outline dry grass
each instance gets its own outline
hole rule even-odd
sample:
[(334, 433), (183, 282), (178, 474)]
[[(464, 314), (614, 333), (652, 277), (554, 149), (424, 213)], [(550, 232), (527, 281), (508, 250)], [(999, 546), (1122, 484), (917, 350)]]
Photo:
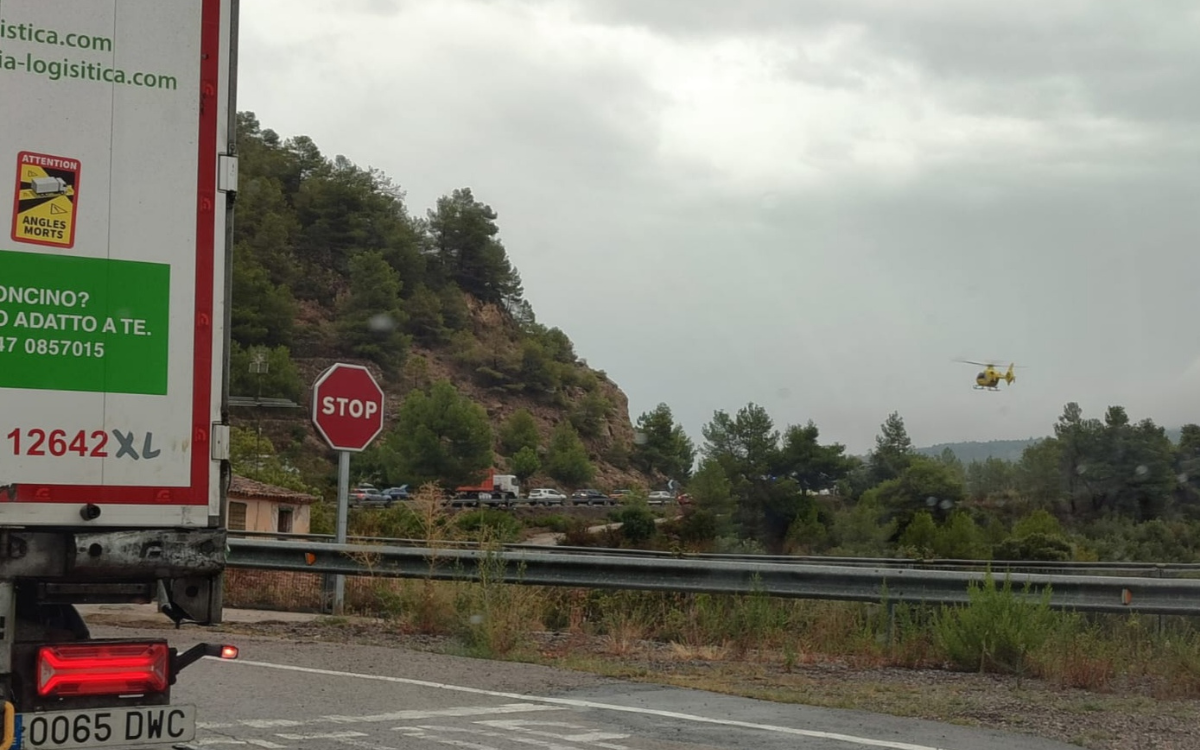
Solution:
[[(468, 582), (358, 578), (347, 578), (347, 613), (384, 616), (398, 632), (456, 636), (482, 653), (503, 654), (519, 650), (532, 634), (543, 631), (599, 639), (605, 653), (617, 657), (634, 656), (649, 646), (669, 646), (684, 661), (694, 658), (708, 660), (735, 659), (749, 663), (778, 665), (785, 670), (833, 659), (859, 669), (885, 668), (946, 669), (952, 665), (939, 633), (937, 610), (898, 606), (890, 628), (885, 609), (878, 605), (773, 599), (762, 595), (718, 596), (553, 589), (499, 583), (504, 563), (497, 555), (486, 562), (480, 581)], [(1034, 648), (1026, 655), (1020, 675), (1060, 688), (1168, 699), (1200, 697), (1200, 632), (1181, 618), (1160, 628), (1156, 617), (1050, 615)], [(320, 598), (320, 576), (266, 571), (230, 570), (227, 581), (226, 606), (316, 611)]]

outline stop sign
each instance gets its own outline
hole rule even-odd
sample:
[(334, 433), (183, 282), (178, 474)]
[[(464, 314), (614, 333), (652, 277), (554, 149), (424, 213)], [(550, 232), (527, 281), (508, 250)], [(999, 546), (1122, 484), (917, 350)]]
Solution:
[(323, 372), (314, 382), (312, 416), (314, 425), (330, 446), (339, 451), (363, 451), (383, 430), (383, 414), (384, 394), (372, 375), (365, 367), (338, 362)]

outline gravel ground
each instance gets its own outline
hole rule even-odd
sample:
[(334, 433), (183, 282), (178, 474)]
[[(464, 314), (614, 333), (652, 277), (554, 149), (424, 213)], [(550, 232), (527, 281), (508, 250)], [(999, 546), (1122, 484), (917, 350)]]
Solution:
[[(777, 655), (758, 658), (650, 642), (615, 644), (609, 638), (551, 633), (535, 634), (532, 644), (510, 658), (641, 682), (688, 687), (755, 698), (835, 708), (849, 708), (1023, 733), (1101, 750), (1200, 750), (1200, 700), (1158, 700), (1144, 693), (1100, 692), (1061, 688), (1036, 680), (940, 670), (866, 667), (835, 660), (812, 660), (787, 666)], [(382, 621), (355, 618), (304, 622), (231, 622), (212, 630), (295, 640), (401, 647), (443, 653), (465, 653), (462, 645), (451, 637), (398, 633)], [(87, 620), (98, 625), (156, 627), (151, 622), (98, 613)]]

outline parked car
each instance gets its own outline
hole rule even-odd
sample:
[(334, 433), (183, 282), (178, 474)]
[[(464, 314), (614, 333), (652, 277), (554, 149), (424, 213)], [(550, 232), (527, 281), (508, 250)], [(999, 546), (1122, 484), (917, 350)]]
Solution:
[(386, 507), (391, 504), (392, 500), (381, 492), (373, 484), (359, 484), (349, 490), (348, 497), (348, 504), (352, 507)]
[(606, 505), (612, 502), (611, 498), (598, 490), (590, 488), (585, 489), (578, 489), (572, 493), (571, 497), (573, 505)]
[(544, 506), (556, 505), (561, 506), (567, 501), (567, 495), (556, 489), (550, 488), (536, 488), (529, 491), (528, 500), (532, 505), (546, 505)]
[(382, 494), (392, 500), (399, 500), (401, 501), (410, 499), (410, 494), (408, 489), (408, 485), (400, 485), (402, 486), (393, 487), (383, 490)]
[(673, 494), (667, 491), (654, 491), (648, 494), (648, 504), (653, 505), (662, 505), (673, 500)]

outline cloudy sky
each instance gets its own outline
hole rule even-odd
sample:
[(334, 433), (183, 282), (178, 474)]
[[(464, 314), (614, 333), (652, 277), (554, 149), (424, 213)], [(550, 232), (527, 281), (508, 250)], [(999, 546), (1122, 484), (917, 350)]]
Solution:
[[(1200, 9), (1196, 2), (864, 0), (254, 0), (243, 3), (239, 105), (285, 136), (309, 134), (324, 152), (383, 169), (403, 187), (417, 214), (456, 187), (467, 186), (499, 212), (502, 236), (541, 320), (566, 330), (589, 363), (608, 372), (629, 396), (632, 417), (665, 400), (695, 438), (714, 411), (759, 402), (782, 424), (815, 419), (824, 437), (866, 451), (888, 412), (899, 410), (917, 444), (969, 439), (1018, 438), (1047, 433), (1068, 400), (1097, 415), (1114, 402), (1168, 426), (1200, 420)], [(1024, 367), (1011, 391), (973, 391), (975, 368), (952, 359), (1013, 360)]]

